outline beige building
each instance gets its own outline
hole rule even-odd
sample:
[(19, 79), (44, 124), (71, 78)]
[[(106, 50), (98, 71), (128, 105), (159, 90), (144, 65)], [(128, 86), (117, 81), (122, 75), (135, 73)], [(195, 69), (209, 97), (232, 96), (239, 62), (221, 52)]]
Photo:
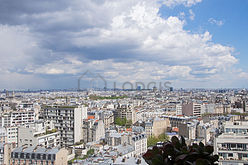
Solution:
[(5, 143), (0, 143), (0, 164), (3, 165), (10, 165), (10, 161), (11, 151), (14, 150), (12, 149), (16, 147), (16, 144), (12, 143), (7, 143), (3, 144)]
[(57, 148), (47, 149), (41, 147), (35, 146), (37, 147), (32, 146), (34, 147), (19, 147), (14, 149), (11, 153), (10, 165), (28, 165), (32, 164), (39, 165), (45, 165), (43, 164), (50, 165), (67, 165), (67, 159), (68, 151), (65, 149), (64, 148), (60, 149)]
[(99, 117), (101, 121), (102, 119), (104, 124), (105, 129), (110, 127), (110, 126), (114, 124), (114, 115), (112, 111), (103, 111), (99, 113)]
[(156, 137), (160, 135), (165, 133), (167, 129), (170, 125), (169, 119), (166, 119), (156, 118), (152, 121), (146, 122), (145, 125), (145, 130), (146, 134), (148, 137), (154, 135), (152, 136), (156, 136)]
[(0, 127), (0, 143), (13, 143), (17, 144), (17, 128), (19, 127), (15, 127), (14, 126), (10, 127)]

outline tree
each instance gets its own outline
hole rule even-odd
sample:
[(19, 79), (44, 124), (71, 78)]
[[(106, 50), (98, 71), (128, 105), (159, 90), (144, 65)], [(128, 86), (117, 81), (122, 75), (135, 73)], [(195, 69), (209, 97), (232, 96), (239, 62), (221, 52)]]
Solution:
[(114, 123), (117, 125), (121, 125), (121, 118), (117, 117), (116, 119), (115, 117)]
[[(122, 118), (116, 117), (114, 122), (116, 125), (123, 126), (130, 125), (131, 127), (132, 121), (130, 120), (125, 119), (127, 118)], [(131, 125), (130, 123), (131, 121)]]
[(158, 141), (158, 139), (154, 136), (150, 136), (147, 140), (147, 146), (150, 147), (151, 146), (155, 146)]
[(158, 137), (152, 136), (150, 136), (147, 141), (147, 146), (149, 147), (154, 146), (158, 143), (156, 142), (164, 142), (168, 140), (169, 139), (168, 136), (163, 133), (164, 134), (160, 134)]

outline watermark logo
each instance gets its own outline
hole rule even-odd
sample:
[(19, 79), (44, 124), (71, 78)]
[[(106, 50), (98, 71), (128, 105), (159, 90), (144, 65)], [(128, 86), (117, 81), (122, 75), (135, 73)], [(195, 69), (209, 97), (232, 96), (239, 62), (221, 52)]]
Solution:
[(107, 89), (107, 82), (101, 75), (97, 73), (98, 74), (94, 74), (90, 71), (88, 70), (84, 72), (78, 79), (78, 91), (81, 91), (82, 90), (81, 85), (81, 81), (84, 79), (88, 79), (90, 82), (90, 87), (93, 87), (93, 83), (97, 81), (97, 80), (101, 80), (102, 81), (104, 85), (104, 89)]
[[(157, 82), (153, 81), (149, 82), (137, 82), (131, 83), (133, 82), (128, 81), (121, 83), (119, 81), (119, 88), (117, 88), (117, 84), (116, 82), (108, 83), (107, 82), (103, 76), (98, 73), (94, 74), (91, 71), (87, 70), (78, 78), (78, 91), (82, 91), (83, 90), (81, 86), (82, 80), (89, 80), (90, 84), (90, 88), (92, 88), (94, 83), (95, 83), (100, 81), (103, 86), (104, 91), (105, 90), (110, 89), (118, 90), (116, 89), (125, 90), (146, 90), (150, 89), (157, 90), (162, 90), (169, 89), (169, 90), (173, 89), (171, 85), (172, 83), (168, 81), (162, 82)], [(97, 84), (96, 88), (100, 89), (100, 88), (97, 83)]]

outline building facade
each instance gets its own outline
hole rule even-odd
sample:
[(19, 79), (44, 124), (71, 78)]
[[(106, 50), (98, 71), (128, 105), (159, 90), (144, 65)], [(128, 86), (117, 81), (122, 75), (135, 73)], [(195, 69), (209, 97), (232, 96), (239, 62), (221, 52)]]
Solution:
[(26, 147), (22, 146), (24, 147), (19, 147), (14, 149), (11, 153), (10, 165), (31, 165), (29, 164), (36, 165), (45, 165), (43, 164), (50, 165), (67, 165), (67, 150), (63, 148), (62, 149), (54, 148), (50, 149), (46, 149), (41, 147)]
[(45, 107), (43, 113), (44, 120), (51, 121), (53, 121), (55, 125), (55, 128), (59, 131), (60, 135), (61, 146), (69, 146), (74, 144), (82, 139), (82, 106), (53, 106), (51, 107)]

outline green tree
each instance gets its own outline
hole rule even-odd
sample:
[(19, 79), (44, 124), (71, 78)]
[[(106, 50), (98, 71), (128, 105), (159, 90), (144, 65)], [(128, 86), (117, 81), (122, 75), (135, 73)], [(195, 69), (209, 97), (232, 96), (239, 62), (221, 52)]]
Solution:
[(129, 124), (133, 122), (129, 120), (128, 120), (125, 118), (121, 118), (117, 117), (117, 119), (116, 117), (114, 122), (116, 125), (123, 126), (129, 125), (130, 128), (131, 124)]
[(158, 137), (152, 136), (149, 137), (147, 141), (147, 145), (148, 147), (155, 146), (157, 142), (164, 142), (169, 140), (169, 137), (168, 136), (164, 134), (160, 134)]
[(147, 140), (147, 145), (148, 147), (153, 146), (155, 146), (158, 141), (156, 137), (154, 136), (150, 136)]

